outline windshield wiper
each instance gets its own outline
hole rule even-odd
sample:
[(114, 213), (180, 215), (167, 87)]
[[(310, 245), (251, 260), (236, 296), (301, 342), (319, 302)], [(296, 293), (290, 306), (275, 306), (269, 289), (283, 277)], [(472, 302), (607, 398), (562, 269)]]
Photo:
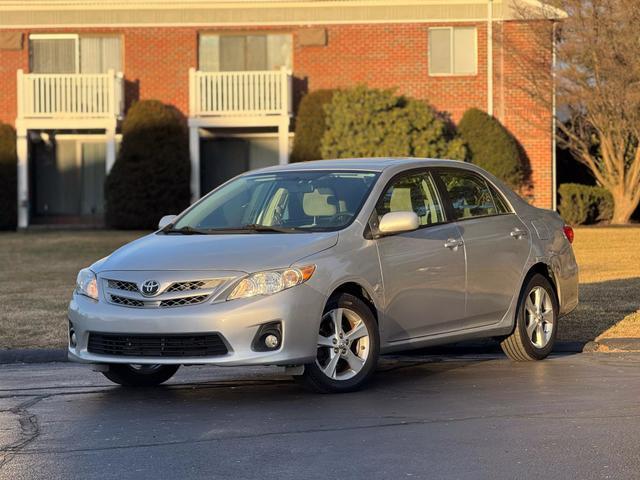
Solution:
[(267, 232), (288, 233), (293, 232), (301, 230), (293, 227), (284, 227), (270, 226), (259, 224), (247, 224), (242, 226), (237, 229), (240, 230), (246, 230), (260, 232)]
[(210, 230), (205, 230), (197, 229), (193, 227), (189, 226), (184, 226), (178, 229), (170, 228), (162, 231), (166, 234), (175, 233), (186, 235), (205, 235), (210, 233)]

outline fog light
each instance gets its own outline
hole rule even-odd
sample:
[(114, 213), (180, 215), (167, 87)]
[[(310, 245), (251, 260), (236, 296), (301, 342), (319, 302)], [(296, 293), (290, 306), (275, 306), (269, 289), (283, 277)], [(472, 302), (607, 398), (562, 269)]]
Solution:
[(75, 332), (74, 325), (69, 320), (68, 325), (68, 333), (69, 343), (70, 347), (75, 348), (77, 344), (77, 337)]
[(283, 337), (282, 330), (282, 326), (281, 322), (277, 321), (275, 322), (271, 322), (261, 325), (253, 339), (251, 347), (253, 351), (259, 352), (263, 352), (276, 350), (281, 347)]
[(270, 334), (265, 337), (264, 342), (266, 347), (270, 349), (275, 349), (279, 344), (279, 340), (277, 336), (272, 334)]

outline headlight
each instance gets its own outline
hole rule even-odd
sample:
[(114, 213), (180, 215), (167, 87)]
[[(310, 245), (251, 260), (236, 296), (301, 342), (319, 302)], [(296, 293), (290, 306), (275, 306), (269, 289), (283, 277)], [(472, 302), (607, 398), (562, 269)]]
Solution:
[(313, 274), (315, 270), (315, 265), (311, 265), (303, 267), (278, 270), (274, 270), (254, 273), (241, 281), (238, 284), (227, 298), (227, 300), (252, 297), (259, 295), (270, 295), (303, 283), (307, 281)]
[(98, 288), (96, 275), (89, 269), (82, 269), (78, 274), (76, 284), (76, 293), (89, 297), (95, 300), (98, 300)]

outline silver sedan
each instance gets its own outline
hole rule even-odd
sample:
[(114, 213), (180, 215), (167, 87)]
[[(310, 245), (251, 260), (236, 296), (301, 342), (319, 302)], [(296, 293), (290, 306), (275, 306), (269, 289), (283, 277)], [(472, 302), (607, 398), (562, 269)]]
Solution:
[(220, 186), (178, 216), (163, 217), (158, 231), (132, 242), (80, 272), (69, 308), (69, 359), (90, 364), (116, 383), (129, 386), (159, 384), (169, 379), (181, 365), (198, 364), (231, 365), (278, 365), (314, 391), (347, 392), (361, 387), (373, 374), (380, 354), (483, 337), (497, 337), (512, 361), (542, 360), (552, 351), (560, 317), (571, 311), (578, 303), (578, 270), (572, 249), (573, 232), (556, 213), (530, 206), (489, 173), (471, 164), (453, 161), (391, 158), (309, 162), (248, 172)]

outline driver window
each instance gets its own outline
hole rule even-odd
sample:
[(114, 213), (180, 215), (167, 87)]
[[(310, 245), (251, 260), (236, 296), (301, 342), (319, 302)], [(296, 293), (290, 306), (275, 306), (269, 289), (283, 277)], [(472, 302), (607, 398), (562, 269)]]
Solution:
[(397, 178), (388, 188), (381, 198), (376, 208), (376, 212), (380, 218), (386, 213), (402, 211), (412, 211), (417, 214), (421, 226), (431, 225), (444, 222), (445, 220), (440, 200), (433, 180), (431, 176), (428, 172), (420, 172)]

